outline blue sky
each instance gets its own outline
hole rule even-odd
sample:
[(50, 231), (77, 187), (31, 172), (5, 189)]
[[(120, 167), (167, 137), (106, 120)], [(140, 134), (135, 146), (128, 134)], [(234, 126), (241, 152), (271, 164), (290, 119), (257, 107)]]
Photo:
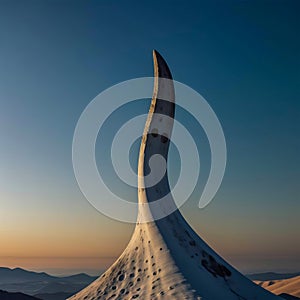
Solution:
[[(0, 181), (0, 235), (6, 246), (0, 250), (0, 262), (8, 266), (19, 265), (35, 269), (70, 269), (87, 270), (104, 268), (122, 251), (130, 237), (133, 226), (111, 220), (95, 211), (82, 196), (73, 175), (71, 151), (73, 134), (79, 116), (88, 103), (99, 93), (113, 84), (133, 78), (152, 75), (152, 49), (157, 49), (166, 59), (176, 80), (186, 83), (205, 97), (217, 115), (223, 127), (227, 143), (228, 153), (227, 169), (221, 188), (212, 203), (202, 211), (198, 209), (196, 197), (184, 205), (182, 212), (200, 235), (222, 255), (243, 271), (295, 271), (300, 269), (299, 216), (299, 132), (299, 79), (300, 55), (298, 1), (148, 1), (144, 3), (137, 1), (124, 2), (118, 1), (27, 1), (1, 0), (0, 5)], [(63, 266), (56, 260), (79, 257), (81, 263), (75, 266), (73, 261)], [(98, 258), (108, 259), (95, 265), (89, 261)]]

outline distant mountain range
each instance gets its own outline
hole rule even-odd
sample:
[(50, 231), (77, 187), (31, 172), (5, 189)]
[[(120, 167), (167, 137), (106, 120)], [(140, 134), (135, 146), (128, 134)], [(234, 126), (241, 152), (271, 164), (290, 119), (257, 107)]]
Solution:
[(62, 280), (68, 282), (75, 282), (77, 283), (84, 282), (96, 279), (98, 277), (93, 277), (83, 273), (64, 277), (58, 277), (50, 275), (44, 272), (37, 272), (29, 271), (19, 268), (12, 269), (3, 267), (0, 267), (0, 283), (7, 283), (5, 282), (14, 283), (24, 282), (37, 281), (51, 281)]
[(40, 299), (30, 296), (26, 295), (22, 293), (11, 293), (4, 291), (0, 290), (0, 299), (3, 300), (40, 300)]
[(74, 294), (75, 293), (69, 293), (60, 292), (56, 293), (52, 293), (38, 294), (34, 296), (36, 297), (43, 300), (65, 300)]
[[(19, 292), (39, 298), (43, 300), (58, 300), (65, 299), (80, 290), (94, 281), (98, 277), (93, 277), (83, 273), (64, 277), (55, 277), (43, 272), (42, 273), (29, 271), (19, 268), (12, 269), (8, 268), (0, 267), (0, 289), (11, 293), (14, 292)], [(7, 299), (2, 295), (1, 295), (0, 299)], [(15, 298), (7, 298), (11, 300)], [(35, 299), (33, 298), (25, 298), (28, 299)]]
[(300, 272), (292, 273), (281, 273), (268, 272), (264, 273), (250, 274), (246, 275), (249, 279), (258, 281), (277, 280), (287, 279), (295, 277), (300, 275)]
[[(35, 272), (29, 271), (19, 268), (12, 269), (8, 268), (0, 267), (0, 300), (64, 300), (82, 289), (99, 277), (93, 277), (83, 273), (70, 276), (60, 277), (53, 276), (43, 272)], [(300, 272), (296, 273), (283, 274), (268, 272), (266, 273), (250, 274), (246, 276), (258, 284), (269, 290), (278, 294), (285, 299), (300, 299), (290, 295), (298, 296), (298, 294), (295, 290), (299, 281), (289, 278), (294, 278), (300, 275)], [(293, 281), (293, 289), (291, 289), (291, 284)], [(286, 289), (284, 286), (286, 282)]]

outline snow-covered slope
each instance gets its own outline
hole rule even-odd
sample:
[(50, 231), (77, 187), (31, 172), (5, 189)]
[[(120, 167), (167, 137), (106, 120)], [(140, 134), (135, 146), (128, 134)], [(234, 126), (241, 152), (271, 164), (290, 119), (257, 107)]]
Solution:
[(259, 281), (255, 281), (257, 284), (270, 291), (275, 294), (280, 294), (284, 293), (299, 297), (300, 297), (300, 276), (297, 276), (292, 278), (286, 279), (277, 280)]
[[(168, 66), (160, 55), (154, 50), (154, 66), (156, 79), (153, 97), (141, 145), (139, 159), (139, 174), (140, 178), (138, 192), (140, 207), (138, 219), (134, 233), (128, 246), (116, 262), (98, 279), (86, 288), (69, 299), (75, 300), (102, 299), (192, 299), (215, 300), (236, 300), (240, 299), (255, 300), (272, 300), (281, 299), (260, 287), (242, 275), (219, 256), (198, 236), (188, 224), (178, 210), (161, 219), (161, 214), (175, 205), (169, 188), (167, 171), (161, 181), (152, 187), (148, 187), (148, 181), (152, 179), (147, 177), (149, 166), (149, 159), (156, 154), (160, 154), (167, 160), (169, 145), (169, 138), (172, 130), (175, 107), (174, 102), (174, 88), (172, 82), (164, 83), (158, 78), (165, 78), (172, 79)], [(162, 197), (166, 197), (156, 207), (149, 204)], [(168, 96), (169, 101), (160, 100), (163, 96)], [(152, 222), (144, 222), (148, 217), (153, 218)], [(164, 114), (165, 118), (155, 113)]]

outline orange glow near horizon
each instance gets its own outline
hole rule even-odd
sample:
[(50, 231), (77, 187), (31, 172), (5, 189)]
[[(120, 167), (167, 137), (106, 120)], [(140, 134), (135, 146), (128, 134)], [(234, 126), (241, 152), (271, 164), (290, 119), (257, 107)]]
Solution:
[(1, 267), (5, 267), (13, 269), (16, 268), (20, 268), (33, 271), (42, 272), (46, 272), (52, 275), (68, 275), (72, 274), (85, 272), (91, 275), (99, 275), (103, 270), (107, 268), (115, 261), (116, 257), (103, 257), (101, 258), (85, 257), (23, 257), (0, 257)]

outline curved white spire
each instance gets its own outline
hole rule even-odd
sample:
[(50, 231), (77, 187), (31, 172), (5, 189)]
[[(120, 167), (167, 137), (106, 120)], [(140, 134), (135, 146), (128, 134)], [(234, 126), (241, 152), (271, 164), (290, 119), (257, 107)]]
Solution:
[[(211, 249), (191, 228), (178, 210), (163, 218), (160, 218), (162, 213), (166, 213), (175, 206), (169, 187), (167, 171), (158, 183), (153, 185), (153, 179), (162, 172), (156, 170), (166, 165), (159, 165), (157, 160), (149, 163), (152, 156), (159, 155), (167, 160), (169, 146), (175, 109), (175, 96), (171, 73), (165, 61), (157, 51), (153, 51), (155, 77), (154, 92), (140, 148), (138, 172), (139, 176), (139, 186), (138, 190), (140, 207), (137, 225), (130, 242), (124, 252), (118, 259), (105, 273), (89, 286), (69, 299), (75, 300), (116, 299), (140, 299), (144, 300), (157, 299), (194, 299), (217, 300), (236, 300), (240, 299), (255, 300), (275, 300), (280, 298), (258, 286), (238, 272)], [(148, 222), (143, 221), (149, 219), (149, 214), (154, 221)], [(150, 171), (149, 164), (151, 165), (151, 176), (147, 176)]]

